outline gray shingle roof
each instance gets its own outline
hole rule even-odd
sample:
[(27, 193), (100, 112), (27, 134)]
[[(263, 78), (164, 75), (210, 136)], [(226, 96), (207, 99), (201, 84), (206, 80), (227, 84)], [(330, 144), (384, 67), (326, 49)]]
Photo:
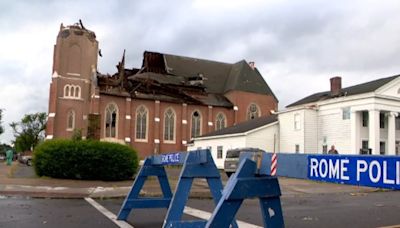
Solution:
[[(341, 96), (348, 96), (372, 92), (376, 90), (382, 86), (386, 84), (400, 76), (400, 75), (395, 75), (389, 77), (383, 78), (368, 82), (352, 86), (344, 88), (342, 88), (341, 92)], [(321, 92), (313, 94), (286, 106), (287, 108), (295, 106), (300, 105), (326, 100), (333, 98), (331, 95), (330, 91), (323, 91), (325, 92)]]
[(220, 130), (216, 131), (201, 136), (198, 138), (206, 137), (224, 135), (237, 134), (244, 133), (257, 128), (273, 123), (277, 121), (277, 115), (272, 115), (268, 116), (264, 116), (244, 122), (238, 124), (230, 127), (224, 128)]
[(186, 57), (164, 54), (164, 57), (167, 70), (168, 73), (173, 75), (187, 77), (191, 77), (198, 76), (198, 74), (202, 74), (204, 78), (205, 76), (204, 84), (206, 87), (208, 92), (215, 93), (223, 93), (224, 89), (225, 82), (229, 73), (231, 68), (231, 64), (207, 60)]
[(242, 60), (232, 65), (231, 70), (226, 81), (225, 88), (224, 92), (227, 92), (231, 90), (236, 90), (248, 92), (252, 92), (271, 95), (278, 101), (278, 100), (256, 67), (253, 71), (246, 61)]
[(276, 97), (257, 69), (252, 70), (245, 60), (242, 60), (236, 63), (232, 64), (208, 60), (186, 57), (167, 54), (163, 54), (166, 67), (167, 73), (178, 76), (191, 77), (202, 74), (205, 79), (204, 84), (208, 92), (213, 93), (223, 94), (231, 90), (236, 90), (271, 95), (278, 101)]

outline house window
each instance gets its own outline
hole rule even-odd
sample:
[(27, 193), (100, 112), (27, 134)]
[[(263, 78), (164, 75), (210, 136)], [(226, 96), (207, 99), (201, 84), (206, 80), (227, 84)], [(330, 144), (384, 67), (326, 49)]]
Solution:
[(342, 118), (343, 120), (347, 120), (350, 119), (350, 108), (348, 107), (344, 108), (342, 110)]
[(223, 155), (223, 146), (217, 146), (217, 159), (222, 159)]
[(385, 114), (384, 113), (380, 113), (379, 118), (380, 124), (380, 128), (383, 129), (385, 128)]
[(327, 145), (323, 145), (322, 148), (322, 150), (323, 154), (327, 154), (328, 150), (328, 146)]
[(395, 116), (395, 120), (396, 130), (400, 130), (400, 116), (396, 117)]
[(295, 144), (295, 152), (298, 153), (300, 152), (300, 145), (299, 144)]
[(164, 140), (167, 141), (173, 141), (175, 140), (174, 136), (175, 128), (175, 115), (174, 111), (170, 108), (169, 108), (165, 111), (164, 116)]
[(301, 130), (300, 115), (301, 114), (295, 114), (294, 117), (294, 129), (297, 130)]
[(362, 126), (364, 127), (368, 127), (368, 116), (369, 118), (368, 113), (367, 111), (363, 111), (362, 114)]
[(105, 123), (105, 137), (114, 138), (116, 137), (117, 117), (118, 112), (117, 107), (115, 104), (109, 104), (106, 108), (106, 113), (105, 118), (106, 116)]
[(364, 149), (368, 149), (368, 144), (369, 144), (368, 140), (362, 140), (362, 148)]
[(385, 155), (385, 142), (382, 142), (381, 140), (380, 145), (380, 155)]
[(142, 140), (146, 140), (147, 138), (147, 131), (148, 111), (143, 105), (139, 107), (138, 107), (136, 111), (136, 139)]
[(67, 130), (73, 130), (75, 125), (75, 112), (72, 110), (70, 110), (67, 115)]
[(370, 150), (369, 149), (369, 141), (367, 140), (362, 140), (362, 147), (360, 153), (361, 154), (371, 154)]
[(260, 116), (260, 112), (258, 106), (256, 104), (252, 103), (248, 108), (247, 113), (247, 120), (250, 120), (256, 118)]
[(194, 138), (200, 136), (201, 132), (201, 113), (200, 115), (199, 111), (194, 111), (192, 115), (192, 123), (191, 134), (192, 138)]
[(216, 118), (215, 130), (219, 130), (225, 128), (226, 124), (226, 119), (224, 114), (223, 113), (219, 113)]

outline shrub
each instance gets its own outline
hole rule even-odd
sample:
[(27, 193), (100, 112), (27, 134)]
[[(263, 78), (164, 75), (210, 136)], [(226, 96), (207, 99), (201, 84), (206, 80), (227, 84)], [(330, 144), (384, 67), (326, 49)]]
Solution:
[(71, 140), (74, 141), (81, 141), (82, 139), (82, 130), (80, 129), (74, 129), (73, 133), (71, 137)]
[(63, 140), (56, 139), (44, 142), (35, 148), (33, 160), (35, 171), (38, 176), (47, 176), (57, 178), (77, 179), (96, 180), (118, 180), (131, 179), (137, 170), (138, 164), (138, 159), (136, 151), (129, 147), (124, 145), (114, 143), (86, 140), (81, 141)]

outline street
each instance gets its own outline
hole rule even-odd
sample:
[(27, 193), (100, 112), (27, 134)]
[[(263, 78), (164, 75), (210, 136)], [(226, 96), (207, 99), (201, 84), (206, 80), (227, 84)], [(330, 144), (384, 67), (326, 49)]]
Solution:
[[(374, 227), (394, 225), (400, 224), (400, 191), (384, 191), (383, 192), (361, 193), (344, 193), (283, 196), (281, 199), (286, 227)], [(55, 199), (20, 197), (1, 197), (0, 202), (0, 227), (102, 227), (119, 227), (85, 199)], [(167, 209), (132, 210), (127, 222), (134, 227), (161, 227)], [(262, 226), (262, 220), (257, 200), (246, 200), (239, 211), (237, 219), (243, 223), (241, 227)], [(211, 213), (213, 209), (213, 202), (208, 199), (190, 199), (185, 210), (184, 220), (198, 220), (198, 217), (207, 216), (207, 212)], [(95, 199), (96, 202), (115, 215), (117, 214), (122, 203), (123, 199)]]

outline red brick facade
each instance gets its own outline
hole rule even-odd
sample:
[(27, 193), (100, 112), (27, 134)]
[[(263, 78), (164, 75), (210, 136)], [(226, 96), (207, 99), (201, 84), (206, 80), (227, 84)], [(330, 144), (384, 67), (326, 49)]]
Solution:
[[(101, 90), (97, 85), (96, 77), (98, 44), (93, 33), (76, 25), (66, 27), (61, 26), (54, 50), (53, 77), (50, 85), (49, 104), (49, 117), (46, 131), (47, 139), (56, 138), (71, 138), (74, 129), (81, 129), (83, 138), (87, 137), (89, 124), (88, 116), (92, 114), (98, 115), (100, 119), (100, 139), (122, 143), (126, 143), (137, 149), (141, 158), (156, 153), (186, 150), (186, 144), (191, 142), (192, 116), (195, 111), (200, 114), (200, 135), (215, 131), (217, 115), (222, 113), (225, 118), (225, 127), (248, 120), (247, 113), (250, 105), (254, 103), (258, 110), (258, 116), (270, 115), (270, 110), (277, 110), (277, 99), (272, 95), (230, 90), (223, 95), (232, 103), (232, 107), (226, 107), (215, 105), (189, 104), (185, 102), (176, 102), (157, 99), (148, 99), (138, 98), (122, 92), (118, 94), (111, 94)], [(144, 107), (147, 112), (146, 121), (146, 137), (143, 141), (136, 138), (136, 132), (138, 124), (136, 120), (137, 113), (139, 107)], [(115, 137), (106, 137), (106, 132), (113, 128), (106, 128), (106, 109), (111, 104), (116, 107), (115, 128)], [(172, 110), (174, 117), (173, 134), (173, 140), (165, 140), (165, 114), (168, 109)]]

